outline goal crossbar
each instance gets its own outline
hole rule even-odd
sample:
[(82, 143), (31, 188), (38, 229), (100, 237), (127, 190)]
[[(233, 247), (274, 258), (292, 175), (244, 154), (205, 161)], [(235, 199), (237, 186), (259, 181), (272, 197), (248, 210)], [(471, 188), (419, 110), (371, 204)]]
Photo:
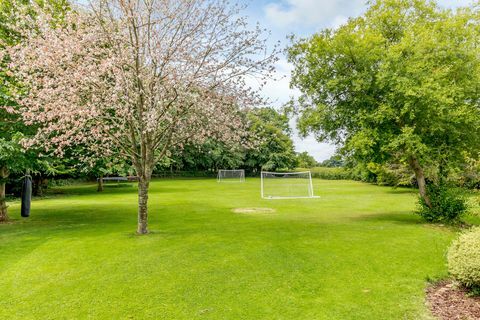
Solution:
[(294, 172), (277, 172), (261, 171), (261, 197), (264, 199), (298, 199), (319, 198), (313, 194), (313, 183), (310, 171)]
[(221, 169), (218, 171), (217, 178), (217, 182), (245, 182), (245, 171), (242, 169)]

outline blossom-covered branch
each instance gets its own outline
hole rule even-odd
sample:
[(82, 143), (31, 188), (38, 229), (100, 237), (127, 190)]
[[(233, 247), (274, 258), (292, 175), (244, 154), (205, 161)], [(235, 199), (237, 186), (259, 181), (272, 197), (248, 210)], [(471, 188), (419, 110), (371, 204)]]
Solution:
[(11, 67), (18, 79), (24, 83), (28, 93), (18, 92), (17, 97), (25, 123), (40, 125), (35, 137), (26, 142), (26, 146), (40, 143), (61, 155), (66, 148), (78, 144), (88, 146), (92, 152), (126, 157), (132, 162), (139, 177), (139, 233), (147, 233), (147, 191), (153, 168), (172, 148), (180, 148), (186, 142), (202, 142), (211, 137), (230, 143), (239, 141), (244, 134), (239, 109), (260, 103), (259, 95), (245, 84), (245, 78), (251, 76), (265, 78), (271, 76), (276, 58), (276, 48), (267, 54), (265, 33), (258, 27), (250, 31), (245, 18), (239, 17), (241, 7), (224, 0), (141, 0), (99, 0), (84, 8), (69, 11), (62, 17), (52, 16), (48, 10), (38, 8), (33, 20), (30, 13), (14, 20), (22, 22), (16, 26), (24, 37), (22, 42), (8, 51), (12, 59)]

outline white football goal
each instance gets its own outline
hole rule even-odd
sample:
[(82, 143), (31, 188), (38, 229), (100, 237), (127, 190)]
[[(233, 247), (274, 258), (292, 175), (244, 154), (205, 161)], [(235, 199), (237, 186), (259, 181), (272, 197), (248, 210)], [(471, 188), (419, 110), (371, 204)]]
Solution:
[(217, 182), (245, 182), (245, 172), (243, 169), (233, 170), (226, 170), (222, 169), (218, 171), (217, 180)]
[(307, 198), (315, 198), (313, 191), (313, 185), (310, 171), (302, 172), (267, 172), (261, 171), (261, 196), (265, 199), (284, 199)]

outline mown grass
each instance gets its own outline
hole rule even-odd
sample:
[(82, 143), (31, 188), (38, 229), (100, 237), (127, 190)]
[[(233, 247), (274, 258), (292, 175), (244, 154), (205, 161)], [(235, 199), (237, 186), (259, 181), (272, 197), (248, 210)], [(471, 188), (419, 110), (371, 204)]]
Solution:
[[(15, 220), (12, 224), (0, 225), (0, 319), (352, 319), (414, 319), (429, 318), (424, 303), (424, 289), (427, 279), (446, 276), (445, 251), (455, 232), (451, 229), (423, 224), (412, 212), (415, 205), (415, 194), (410, 190), (379, 187), (357, 182), (314, 180), (314, 187), (320, 198), (296, 200), (262, 200), (259, 196), (259, 179), (248, 179), (245, 184), (218, 183), (213, 179), (158, 180), (152, 183), (150, 197), (150, 236), (136, 236), (136, 188), (132, 186), (109, 188), (103, 193), (96, 193), (93, 183), (57, 189), (65, 194), (33, 202), (31, 219), (19, 220), (19, 203), (12, 204), (10, 211)], [(232, 208), (265, 207), (276, 209), (274, 214), (235, 214)]]

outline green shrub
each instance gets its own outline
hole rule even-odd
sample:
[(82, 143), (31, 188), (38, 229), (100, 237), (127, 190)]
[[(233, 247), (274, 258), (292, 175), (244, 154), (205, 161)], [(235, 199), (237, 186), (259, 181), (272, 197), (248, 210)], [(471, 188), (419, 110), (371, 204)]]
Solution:
[(480, 227), (476, 227), (467, 232), (463, 233), (458, 239), (453, 242), (448, 251), (447, 257), (448, 261), (448, 269), (450, 273), (454, 278), (465, 286), (477, 292), (480, 287)]
[(366, 165), (362, 163), (357, 164), (351, 168), (351, 175), (353, 180), (365, 182), (370, 183), (375, 183), (377, 182), (377, 178), (376, 174), (369, 170)]
[(369, 163), (366, 168), (376, 176), (376, 182), (378, 185), (389, 186), (394, 186), (398, 185), (399, 181), (399, 177), (395, 174), (394, 170), (389, 169), (388, 167), (383, 165), (384, 166), (374, 163)]
[(467, 200), (464, 194), (463, 190), (442, 185), (429, 184), (427, 187), (427, 193), (430, 199), (432, 208), (427, 205), (423, 198), (419, 197), (419, 207), (416, 213), (429, 222), (434, 222), (451, 223), (459, 221), (463, 215), (467, 213), (468, 209)]

